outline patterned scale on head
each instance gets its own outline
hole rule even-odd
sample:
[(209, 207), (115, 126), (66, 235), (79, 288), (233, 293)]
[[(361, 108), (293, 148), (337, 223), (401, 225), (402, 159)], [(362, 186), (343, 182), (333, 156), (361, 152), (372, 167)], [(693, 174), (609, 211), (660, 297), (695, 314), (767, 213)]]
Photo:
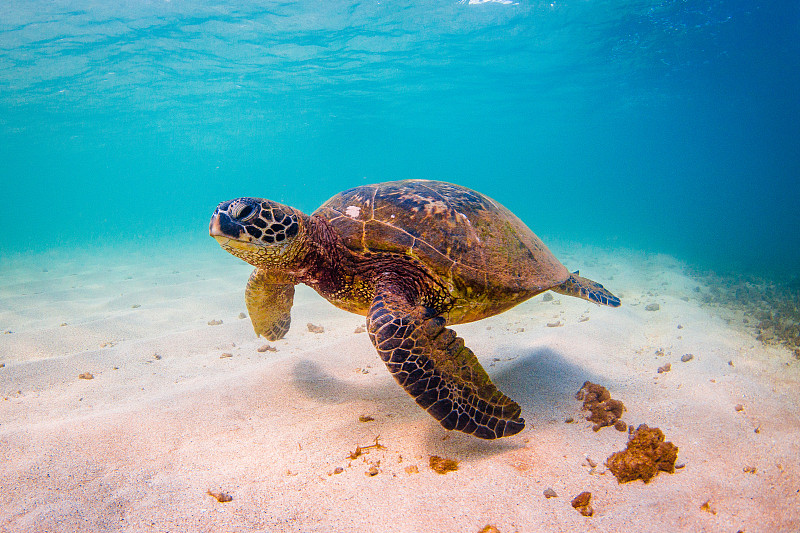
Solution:
[[(225, 250), (251, 264), (258, 266), (269, 262), (274, 257), (276, 263), (282, 261), (286, 254), (292, 251), (289, 245), (301, 231), (301, 213), (290, 207), (264, 199), (244, 197), (221, 203), (217, 208), (210, 224), (210, 232)], [(257, 246), (261, 244), (266, 245), (284, 245), (282, 246)]]

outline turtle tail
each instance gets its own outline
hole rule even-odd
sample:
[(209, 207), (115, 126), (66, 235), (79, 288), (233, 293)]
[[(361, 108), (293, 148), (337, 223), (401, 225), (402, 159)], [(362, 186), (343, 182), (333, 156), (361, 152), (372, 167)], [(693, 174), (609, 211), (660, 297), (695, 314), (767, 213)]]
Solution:
[(620, 299), (603, 287), (603, 285), (587, 278), (582, 277), (578, 275), (579, 271), (575, 271), (567, 280), (561, 284), (551, 288), (551, 290), (560, 294), (581, 298), (599, 304), (615, 307), (619, 307), (621, 303)]

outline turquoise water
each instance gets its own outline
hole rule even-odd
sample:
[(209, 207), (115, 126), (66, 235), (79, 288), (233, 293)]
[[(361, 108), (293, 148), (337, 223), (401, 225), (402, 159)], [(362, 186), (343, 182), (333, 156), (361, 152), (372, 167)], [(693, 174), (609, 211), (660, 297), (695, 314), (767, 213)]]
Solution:
[(710, 268), (794, 273), (800, 263), (800, 96), (800, 6), (795, 2), (731, 1), (571, 1), (467, 4), (463, 2), (309, 2), (6, 0), (0, 6), (0, 176), (5, 206), (0, 215), (2, 253), (109, 244), (134, 246), (144, 241), (200, 242), (207, 237), (208, 218), (218, 201), (245, 195), (268, 197), (310, 211), (337, 191), (364, 183), (406, 178), (442, 179), (466, 185), (498, 199), (520, 215), (545, 241), (558, 239), (666, 253)]

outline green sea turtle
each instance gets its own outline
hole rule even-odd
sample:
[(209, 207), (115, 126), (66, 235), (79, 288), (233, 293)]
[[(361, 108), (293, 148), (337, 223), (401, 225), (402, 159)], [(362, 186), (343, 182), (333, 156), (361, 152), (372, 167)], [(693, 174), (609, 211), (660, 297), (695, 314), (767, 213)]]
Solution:
[(621, 301), (598, 283), (569, 272), (526, 225), (505, 207), (485, 196), (461, 186), (438, 181), (408, 180), (356, 187), (336, 195), (309, 216), (293, 208), (269, 200), (245, 197), (223, 202), (216, 208), (210, 223), (210, 233), (225, 250), (256, 267), (245, 290), (246, 304), (256, 333), (274, 341), (288, 332), (295, 285), (303, 282), (339, 308), (365, 316), (369, 337), (392, 375), (417, 403), (445, 427), (488, 439), (513, 435), (525, 428), (518, 404), (497, 389), (473, 353), (448, 325), (465, 323), (495, 315), (547, 290), (616, 307)]

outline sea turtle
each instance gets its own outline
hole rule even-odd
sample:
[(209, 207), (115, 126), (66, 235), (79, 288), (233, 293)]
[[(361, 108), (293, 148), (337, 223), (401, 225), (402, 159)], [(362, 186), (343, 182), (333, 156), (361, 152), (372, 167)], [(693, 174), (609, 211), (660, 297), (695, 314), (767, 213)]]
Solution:
[(289, 329), (295, 284), (305, 283), (337, 307), (366, 317), (368, 335), (391, 374), (416, 402), (448, 430), (455, 429), (487, 440), (516, 434), (524, 428), (520, 406), (496, 388), (474, 354), (448, 325), (470, 322), (497, 314), (547, 290), (615, 307), (620, 305), (620, 300), (596, 282), (570, 273), (518, 217), (494, 200), (469, 189), (441, 181), (405, 180), (356, 187), (334, 196), (310, 216), (288, 206), (260, 198), (243, 197), (218, 204), (210, 223), (210, 234), (227, 251), (256, 267), (245, 290), (246, 304), (256, 333), (274, 341), (283, 337)]

